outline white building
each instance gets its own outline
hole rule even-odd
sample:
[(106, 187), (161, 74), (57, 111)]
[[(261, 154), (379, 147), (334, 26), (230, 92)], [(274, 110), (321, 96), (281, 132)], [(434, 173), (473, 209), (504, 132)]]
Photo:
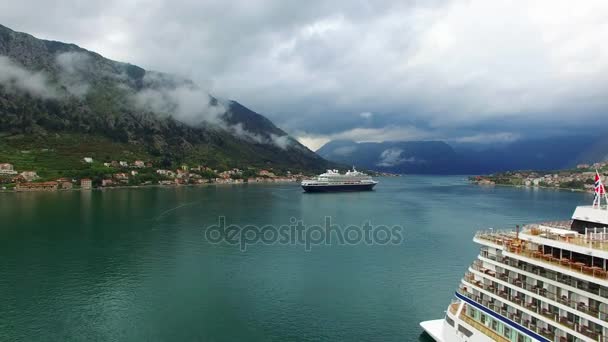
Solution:
[(4, 163), (0, 164), (0, 174), (5, 175), (14, 175), (18, 173), (14, 170), (14, 169), (13, 165), (8, 163)]

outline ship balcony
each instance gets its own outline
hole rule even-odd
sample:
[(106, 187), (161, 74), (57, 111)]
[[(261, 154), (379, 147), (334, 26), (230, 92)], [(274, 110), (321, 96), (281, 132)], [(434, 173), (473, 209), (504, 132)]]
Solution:
[[(583, 302), (571, 300), (566, 296), (559, 296), (543, 287), (529, 284), (518, 278), (509, 277), (507, 273), (497, 273), (474, 263), (470, 268), (490, 277), (501, 280), (513, 286), (515, 291), (520, 288), (552, 301), (560, 303), (573, 309), (604, 321), (608, 319), (608, 312), (600, 309), (600, 302), (591, 300), (589, 305)], [(472, 273), (470, 273), (464, 277), (468, 282), (493, 292), (502, 298), (513, 301), (518, 304), (522, 304), (523, 300), (518, 296), (514, 297), (510, 297), (507, 287), (494, 291), (496, 286), (491, 285), (486, 287), (481, 281), (477, 281)], [(524, 305), (532, 311), (543, 314), (538, 308), (536, 303), (533, 301)]]
[[(516, 312), (510, 312), (505, 304), (501, 305), (494, 303), (491, 298), (487, 298), (484, 294), (478, 295), (468, 292), (466, 288), (460, 288), (458, 292), (472, 300), (482, 304), (505, 317), (507, 317), (512, 321), (553, 341), (555, 340), (556, 333), (556, 329), (548, 325), (544, 326), (537, 324), (541, 321), (536, 321), (537, 325), (523, 313), (514, 306), (511, 306)], [(467, 314), (468, 310), (462, 310), (463, 314), (459, 317), (468, 323), (467, 319), (473, 320), (475, 322), (482, 325), (486, 329), (490, 329), (474, 319)], [(564, 332), (560, 332), (561, 334), (565, 334)], [(493, 337), (495, 335), (488, 335)]]
[[(490, 259), (504, 265), (512, 267), (535, 275), (542, 278), (545, 278), (556, 281), (560, 283), (604, 298), (608, 298), (608, 287), (596, 285), (584, 280), (575, 280), (571, 277), (555, 271), (533, 264), (528, 263), (524, 261), (505, 256), (503, 257)], [(500, 275), (504, 277), (504, 276), (501, 272)]]
[(524, 308), (543, 317), (559, 326), (563, 327), (600, 341), (608, 340), (608, 337), (601, 336), (601, 331), (602, 327), (590, 321), (588, 326), (584, 326), (568, 320), (568, 317), (564, 316), (565, 311), (561, 310), (557, 307), (548, 303), (535, 302), (535, 299), (522, 293), (517, 293), (516, 291), (509, 291), (506, 298), (500, 294), (505, 290), (500, 290), (497, 285), (489, 285), (479, 281), (474, 282), (467, 282), (473, 286), (470, 290), (481, 289), (486, 291), (510, 302), (511, 303), (504, 302), (515, 309), (515, 313), (509, 313), (508, 310), (504, 309), (499, 300), (487, 296), (482, 292), (478, 295), (469, 292), (465, 282), (459, 290), (460, 293), (503, 315), (506, 311), (508, 318), (552, 340), (555, 335), (554, 331), (546, 328), (531, 325), (530, 320), (522, 318), (524, 314), (519, 308)]
[[(520, 235), (527, 236), (554, 241), (557, 241), (575, 246), (590, 248), (604, 252), (608, 252), (608, 228), (604, 229), (589, 229), (587, 234), (580, 234), (576, 231), (570, 230), (570, 225), (573, 221), (555, 221), (525, 225), (521, 230)], [(511, 230), (498, 230), (494, 231), (479, 231), (477, 235), (490, 235), (485, 239), (503, 247), (505, 242), (516, 238), (516, 233)]]
[[(514, 233), (496, 232), (480, 232), (476, 234), (475, 239), (487, 241), (502, 247), (505, 251), (533, 259), (542, 263), (553, 265), (561, 269), (570, 271), (603, 280), (608, 280), (607, 261), (601, 258), (595, 258), (582, 254), (549, 246), (540, 245), (535, 249), (526, 247), (531, 244), (524, 240), (517, 239)], [(499, 259), (494, 256), (493, 260)]]
[(495, 341), (502, 342), (509, 342), (510, 340), (503, 336), (499, 334), (482, 323), (478, 321), (472, 317), (468, 315), (464, 311), (459, 318), (466, 323), (485, 334), (487, 336), (491, 338)]

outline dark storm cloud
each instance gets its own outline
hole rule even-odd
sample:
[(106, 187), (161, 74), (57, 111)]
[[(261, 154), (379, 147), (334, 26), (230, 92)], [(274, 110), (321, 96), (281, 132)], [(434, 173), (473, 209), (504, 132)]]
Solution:
[(264, 114), (311, 146), (335, 137), (362, 140), (450, 139), (464, 141), (510, 140), (525, 136), (597, 131), (595, 127), (602, 126), (608, 105), (608, 48), (604, 42), (608, 32), (608, 3), (602, 0), (591, 0), (573, 7), (570, 1), (370, 1), (165, 1), (78, 1), (40, 2), (26, 1), (0, 3), (0, 23), (45, 38), (73, 42), (117, 60), (128, 61), (150, 69), (170, 72), (191, 78), (217, 96), (238, 100)]

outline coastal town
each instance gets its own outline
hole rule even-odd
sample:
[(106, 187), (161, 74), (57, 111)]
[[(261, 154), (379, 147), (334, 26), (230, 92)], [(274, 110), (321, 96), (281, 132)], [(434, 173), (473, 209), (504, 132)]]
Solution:
[(474, 176), (470, 177), (470, 181), (476, 184), (489, 186), (500, 185), (523, 187), (551, 188), (581, 191), (593, 192), (596, 173), (597, 172), (603, 180), (608, 176), (608, 161), (589, 164), (578, 164), (575, 169), (571, 169), (554, 171), (510, 171), (481, 176)]
[(12, 163), (0, 163), (0, 190), (21, 192), (32, 191), (51, 191), (80, 189), (85, 190), (132, 186), (148, 186), (152, 185), (171, 186), (213, 184), (275, 183), (296, 182), (306, 177), (302, 174), (288, 171), (280, 174), (271, 170), (248, 168), (244, 170), (236, 168), (225, 170), (218, 170), (202, 165), (190, 166), (185, 164), (175, 169), (163, 168), (156, 168), (152, 162), (139, 160), (129, 161), (113, 161), (98, 163), (90, 157), (84, 157), (81, 162), (95, 170), (93, 177), (65, 177), (50, 179), (40, 176), (36, 170), (17, 170)]

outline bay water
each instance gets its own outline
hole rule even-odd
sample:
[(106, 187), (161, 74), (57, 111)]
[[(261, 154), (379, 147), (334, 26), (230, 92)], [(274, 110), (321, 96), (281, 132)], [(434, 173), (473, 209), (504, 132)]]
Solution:
[[(418, 325), (419, 321), (442, 318), (460, 279), (479, 251), (472, 239), (477, 229), (512, 228), (517, 224), (569, 218), (576, 205), (591, 204), (590, 194), (550, 190), (501, 187), (482, 187), (469, 184), (463, 176), (408, 176), (381, 179), (374, 192), (307, 194), (296, 184), (265, 184), (125, 189), (47, 193), (0, 193), (0, 341), (412, 341), (428, 341)], [(349, 225), (396, 226), (403, 228), (400, 244), (334, 243), (305, 246), (301, 244), (252, 242), (244, 248), (238, 244), (212, 243), (204, 233), (223, 217), (227, 225), (281, 226), (300, 220), (305, 225), (323, 225), (327, 217), (342, 230)]]

